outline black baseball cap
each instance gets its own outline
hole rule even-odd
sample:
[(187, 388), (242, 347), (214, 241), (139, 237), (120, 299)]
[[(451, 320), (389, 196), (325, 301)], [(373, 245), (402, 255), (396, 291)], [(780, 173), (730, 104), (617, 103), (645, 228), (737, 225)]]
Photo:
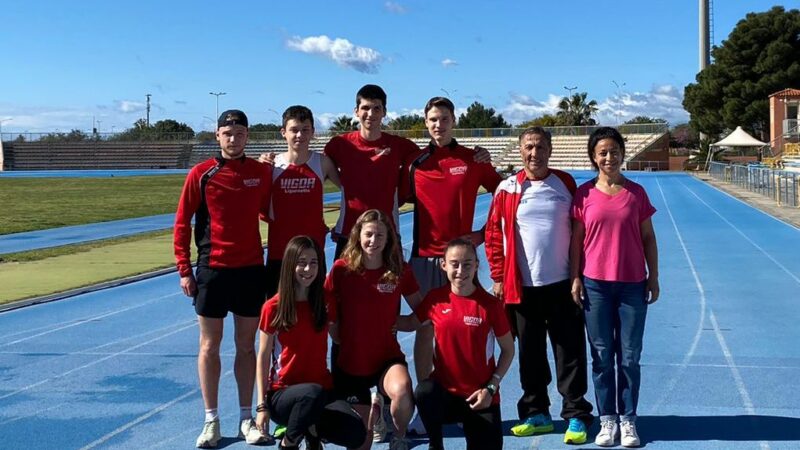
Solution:
[(239, 110), (233, 109), (224, 111), (219, 117), (217, 123), (217, 128), (228, 126), (241, 125), (247, 128), (248, 126), (248, 121), (247, 117), (243, 111)]

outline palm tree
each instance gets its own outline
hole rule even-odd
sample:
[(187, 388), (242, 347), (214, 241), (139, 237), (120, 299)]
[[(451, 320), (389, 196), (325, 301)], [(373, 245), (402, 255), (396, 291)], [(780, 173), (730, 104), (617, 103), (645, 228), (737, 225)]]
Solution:
[(573, 94), (572, 97), (563, 97), (559, 103), (556, 115), (560, 120), (563, 125), (574, 126), (593, 125), (597, 122), (591, 117), (598, 111), (597, 103), (594, 99), (586, 103), (587, 92)]
[(342, 115), (335, 119), (329, 128), (329, 131), (333, 134), (341, 134), (352, 131), (356, 130), (357, 128), (356, 124), (352, 118), (346, 115)]

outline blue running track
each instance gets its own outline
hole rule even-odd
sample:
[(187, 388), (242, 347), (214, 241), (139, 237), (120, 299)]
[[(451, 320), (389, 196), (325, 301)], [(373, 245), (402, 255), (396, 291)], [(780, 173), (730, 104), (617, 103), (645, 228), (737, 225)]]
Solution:
[[(800, 301), (800, 230), (764, 214), (690, 176), (682, 174), (628, 172), (628, 176), (644, 185), (659, 212), (653, 217), (660, 250), (662, 298), (650, 309), (645, 337), (639, 427), (644, 447), (652, 449), (800, 449)], [(0, 314), (0, 434), (4, 448), (48, 449), (52, 448), (191, 449), (202, 424), (202, 403), (196, 376), (197, 326), (191, 302), (179, 292), (177, 275), (171, 274), (128, 285)], [(249, 447), (237, 438), (238, 408), (232, 371), (233, 345), (229, 332), (223, 343), (223, 371), (220, 393), (223, 447), (244, 449)], [(553, 434), (520, 439), (506, 434), (505, 449), (564, 449), (561, 439), (566, 424), (559, 419)], [(516, 401), (520, 393), (516, 362), (501, 387), (506, 430), (516, 421)], [(447, 449), (465, 449), (464, 441), (457, 427), (448, 428)], [(482, 224), (489, 204), (489, 195), (479, 198), (475, 226)], [(407, 250), (411, 237), (411, 216), (403, 215), (400, 228)], [(401, 346), (410, 355), (414, 335), (400, 334)], [(551, 385), (552, 414), (558, 418), (560, 399)], [(428, 447), (423, 438), (413, 444), (420, 450)], [(486, 266), (482, 267), (482, 281), (488, 286)], [(375, 444), (372, 448), (387, 449), (389, 444)], [(590, 430), (590, 440), (597, 431), (597, 423)], [(588, 444), (574, 448), (598, 448)]]

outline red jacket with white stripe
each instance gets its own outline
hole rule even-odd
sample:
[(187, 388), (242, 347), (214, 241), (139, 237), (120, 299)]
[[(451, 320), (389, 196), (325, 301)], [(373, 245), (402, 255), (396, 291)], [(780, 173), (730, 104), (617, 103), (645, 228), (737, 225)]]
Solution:
[[(485, 249), (490, 269), (490, 275), (493, 281), (503, 283), (503, 299), (506, 304), (520, 304), (522, 299), (522, 284), (517, 261), (517, 247), (516, 242), (517, 236), (515, 228), (517, 213), (522, 195), (522, 186), (528, 177), (523, 170), (502, 181), (495, 192), (486, 225), (485, 234)], [(550, 168), (547, 177), (551, 174), (558, 176), (571, 192), (575, 193), (576, 185), (572, 176), (562, 171)]]

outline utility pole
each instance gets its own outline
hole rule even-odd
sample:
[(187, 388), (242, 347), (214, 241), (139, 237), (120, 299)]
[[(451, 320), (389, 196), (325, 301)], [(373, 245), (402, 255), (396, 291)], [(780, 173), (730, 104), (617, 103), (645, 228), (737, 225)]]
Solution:
[(150, 101), (152, 94), (146, 94), (146, 124), (149, 129), (150, 123), (150, 112), (151, 108)]
[(216, 98), (216, 112), (215, 117), (219, 118), (219, 97), (227, 94), (224, 92), (209, 92), (209, 94), (215, 96)]
[[(699, 71), (702, 72), (710, 64), (709, 37), (709, 0), (699, 0)], [(701, 132), (699, 136), (701, 142), (709, 138), (706, 134)], [(712, 152), (709, 148), (709, 154)]]

